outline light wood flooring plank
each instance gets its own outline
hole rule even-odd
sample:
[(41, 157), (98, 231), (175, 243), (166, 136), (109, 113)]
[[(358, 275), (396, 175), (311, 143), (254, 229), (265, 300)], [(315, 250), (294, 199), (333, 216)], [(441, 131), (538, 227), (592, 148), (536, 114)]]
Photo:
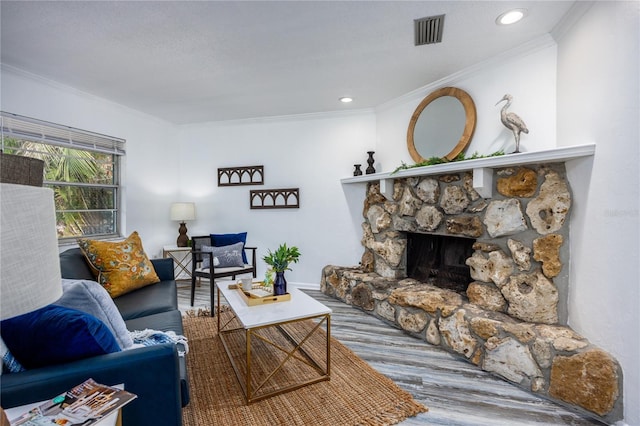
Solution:
[[(469, 426), (490, 425), (502, 426), (525, 425), (537, 426), (548, 425), (602, 425), (598, 421), (580, 415), (552, 401), (538, 397), (484, 371), (463, 359), (419, 339), (410, 336), (401, 331), (370, 315), (314, 290), (304, 290), (310, 295), (332, 309), (331, 332), (332, 336), (347, 346), (375, 369), (393, 380), (396, 384), (410, 393), (417, 400), (429, 408), (428, 412), (402, 422), (402, 426), (431, 425)], [(196, 300), (193, 308), (189, 306), (190, 288), (178, 286), (180, 310), (210, 308), (208, 284), (205, 280), (196, 290)]]

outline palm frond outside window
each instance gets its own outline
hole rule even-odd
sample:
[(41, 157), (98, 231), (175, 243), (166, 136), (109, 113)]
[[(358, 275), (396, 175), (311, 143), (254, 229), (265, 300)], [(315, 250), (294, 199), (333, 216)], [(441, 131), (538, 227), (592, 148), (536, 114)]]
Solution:
[(57, 219), (58, 237), (62, 240), (80, 237), (110, 237), (119, 235), (119, 215), (121, 210), (120, 187), (120, 168), (121, 158), (125, 155), (124, 140), (13, 114), (2, 112), (2, 136), (1, 149), (6, 154), (19, 155), (38, 158), (45, 162), (44, 185), (53, 189), (54, 193)]

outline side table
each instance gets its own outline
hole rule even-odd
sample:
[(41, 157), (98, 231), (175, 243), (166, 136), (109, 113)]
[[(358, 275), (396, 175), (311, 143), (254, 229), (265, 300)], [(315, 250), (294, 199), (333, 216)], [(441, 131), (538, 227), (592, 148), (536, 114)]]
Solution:
[(174, 245), (172, 246), (163, 246), (163, 258), (172, 258), (174, 261), (174, 272), (176, 281), (185, 280), (191, 280), (192, 275), (191, 270), (192, 259), (190, 247), (178, 247)]

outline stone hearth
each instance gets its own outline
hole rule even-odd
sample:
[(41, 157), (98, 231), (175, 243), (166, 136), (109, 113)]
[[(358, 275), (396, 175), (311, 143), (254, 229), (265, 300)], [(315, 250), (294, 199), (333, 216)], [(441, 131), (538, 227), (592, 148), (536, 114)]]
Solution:
[[(322, 271), (321, 288), (323, 292), (372, 314), (413, 335), (461, 356), (476, 365), (522, 387), (610, 423), (622, 418), (622, 370), (615, 359), (567, 326), (568, 269), (570, 264), (569, 241), (569, 221), (571, 206), (571, 193), (563, 163), (508, 167), (494, 170), (494, 186), (492, 198), (484, 199), (474, 190), (471, 172), (394, 179), (392, 200), (384, 197), (377, 182), (368, 183), (364, 206), (363, 241), (364, 253), (359, 267), (326, 266)], [(407, 277), (407, 232), (474, 238), (473, 253), (467, 260), (472, 280), (463, 294)]]

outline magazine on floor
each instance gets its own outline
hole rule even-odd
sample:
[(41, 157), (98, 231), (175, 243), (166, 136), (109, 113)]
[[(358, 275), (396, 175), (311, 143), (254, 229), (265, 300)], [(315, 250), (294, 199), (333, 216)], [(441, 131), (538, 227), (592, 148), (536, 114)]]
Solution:
[(92, 379), (88, 379), (70, 390), (37, 406), (19, 417), (11, 420), (11, 426), (42, 426), (46, 425), (79, 426), (87, 426), (96, 424), (137, 397), (136, 395), (116, 387), (99, 384)]

